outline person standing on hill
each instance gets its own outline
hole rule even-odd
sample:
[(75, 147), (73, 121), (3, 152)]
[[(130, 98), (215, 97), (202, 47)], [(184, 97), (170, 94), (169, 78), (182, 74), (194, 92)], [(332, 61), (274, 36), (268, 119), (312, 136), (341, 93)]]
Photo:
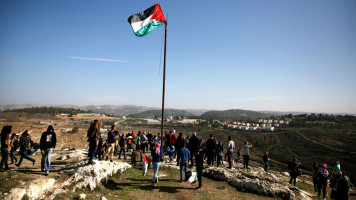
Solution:
[(44, 172), (46, 168), (46, 175), (48, 176), (50, 168), (51, 159), (51, 155), (54, 150), (55, 150), (56, 142), (56, 134), (52, 125), (48, 126), (48, 127), (46, 132), (42, 133), (40, 141), (40, 148), (42, 156), (41, 163), (41, 171)]
[(178, 137), (176, 141), (176, 147), (177, 147), (176, 149), (178, 153), (177, 156), (177, 166), (180, 166), (180, 155), (179, 153), (181, 148), (183, 148), (185, 143), (184, 136), (183, 138), (182, 132), (180, 132)]
[(13, 146), (12, 148), (11, 146), (10, 153), (11, 163), (9, 164), (13, 164), (15, 159), (15, 164), (17, 163), (17, 159), (15, 155), (14, 154), (19, 146), (18, 135), (15, 133), (13, 133), (10, 139), (10, 144), (14, 145)]
[(289, 164), (288, 169), (289, 167), (289, 172), (291, 177), (290, 179), (290, 183), (291, 185), (294, 179), (294, 186), (296, 186), (296, 180), (297, 176), (301, 175), (301, 171), (300, 171), (299, 167), (301, 163), (297, 158), (294, 158), (292, 163)]
[(264, 169), (267, 173), (268, 169), (269, 163), (269, 158), (268, 154), (270, 153), (266, 152), (265, 153), (263, 157), (264, 165)]
[(251, 149), (253, 145), (251, 144), (247, 141), (246, 141), (242, 148), (244, 151), (244, 156), (243, 154), (244, 162), (244, 168), (249, 169), (251, 169), (248, 167), (249, 161), (249, 153), (250, 147)]
[(176, 149), (177, 149), (176, 144), (177, 137), (175, 133), (175, 130), (170, 131), (171, 134), (170, 135), (170, 146), (174, 146), (175, 148)]
[(314, 161), (313, 160), (312, 169), (312, 177), (314, 189), (315, 192), (318, 192), (318, 186), (319, 182), (318, 177), (318, 171), (319, 169), (316, 162)]
[(34, 143), (33, 142), (28, 132), (28, 130), (26, 130), (26, 131), (22, 133), (22, 135), (20, 139), (20, 148), (21, 156), (19, 161), (18, 164), (15, 165), (18, 167), (20, 167), (21, 164), (23, 159), (24, 158), (32, 162), (34, 166), (35, 162), (35, 160), (29, 157), (28, 156), (29, 151), (31, 150)]
[(138, 131), (137, 136), (136, 135), (135, 140), (136, 150), (140, 150), (139, 149), (141, 150), (141, 131)]
[[(192, 137), (189, 139), (188, 148), (190, 152), (191, 155), (198, 155), (196, 153), (198, 150), (199, 152), (200, 146), (200, 141), (198, 137), (197, 138), (197, 134), (198, 133), (194, 132)], [(192, 166), (193, 168), (194, 164), (193, 156), (191, 156), (191, 168)]]
[(230, 135), (228, 138), (228, 147), (227, 152), (229, 165), (229, 169), (232, 169), (232, 153), (235, 148), (235, 144)]
[(124, 136), (121, 136), (119, 140), (119, 142), (120, 150), (118, 159), (121, 159), (121, 153), (123, 153), (124, 159), (125, 161), (126, 159), (125, 144), (125, 140)]
[(214, 164), (214, 160), (216, 152), (216, 141), (213, 136), (212, 134), (211, 134), (209, 139), (207, 140), (206, 145), (208, 157), (207, 164), (208, 162), (208, 166), (213, 166)]
[(199, 150), (201, 149), (196, 149), (195, 156), (196, 164), (197, 176), (199, 184), (199, 185), (196, 189), (198, 190), (202, 190), (203, 189), (202, 184), (202, 173), (203, 169), (204, 155), (204, 151), (203, 149)]
[[(164, 141), (164, 152), (167, 152), (167, 150), (170, 145), (170, 135), (167, 130), (166, 132), (165, 130), (165, 134), (163, 139)], [(163, 138), (163, 135), (162, 136)]]
[[(119, 142), (120, 136), (121, 136), (118, 131), (115, 131), (114, 134), (115, 134), (115, 138), (114, 151), (114, 156), (118, 156), (119, 150), (120, 152), (119, 146)], [(123, 136), (125, 135), (123, 134), (121, 135)]]
[(148, 139), (145, 132), (143, 132), (141, 136), (141, 148), (144, 155), (146, 150), (147, 149), (147, 145)]
[(217, 166), (218, 168), (220, 164), (223, 165), (223, 152), (224, 154), (223, 149), (223, 145), (221, 141), (219, 141), (217, 147), (216, 151), (217, 155)]
[[(321, 168), (317, 171), (318, 183), (319, 181), (318, 188), (318, 197), (322, 196), (321, 195), (321, 189), (323, 189), (323, 197), (325, 200), (326, 196), (327, 186), (329, 175), (329, 173), (327, 169), (327, 163), (324, 163), (324, 164), (319, 167)], [(295, 186), (295, 183), (294, 184)]]
[(147, 152), (148, 150), (151, 151), (153, 149), (154, 145), (152, 145), (152, 140), (153, 136), (151, 132), (148, 132), (147, 137), (148, 141), (147, 148)]
[(160, 164), (161, 159), (160, 150), (160, 143), (157, 142), (155, 145), (155, 146), (151, 151), (152, 161), (154, 172), (153, 178), (152, 181), (152, 186), (156, 186), (155, 183), (158, 183), (158, 176), (157, 176)]
[(10, 142), (10, 137), (12, 126), (4, 126), (1, 132), (1, 151), (2, 157), (0, 167), (1, 171), (3, 167), (4, 164), (5, 166), (4, 170), (6, 171), (9, 170), (8, 163), (8, 154), (9, 156), (8, 148), (9, 146), (13, 147), (12, 143), (11, 145)]
[(101, 123), (97, 120), (94, 120), (94, 122), (92, 122), (90, 127), (89, 127), (87, 135), (89, 144), (89, 164), (94, 164), (93, 160), (97, 150), (98, 150), (98, 146), (99, 138), (98, 140), (100, 133), (100, 127)]
[(185, 172), (185, 180), (189, 179), (187, 177), (187, 173), (188, 163), (190, 159), (191, 156), (189, 150), (187, 149), (185, 144), (183, 144), (183, 148), (181, 148), (178, 152), (179, 157), (178, 155), (179, 159), (180, 157), (180, 174), (181, 178), (180, 181), (183, 182), (183, 169)]
[(100, 122), (99, 126), (98, 133), (97, 131), (98, 143), (97, 149), (95, 155), (96, 156), (97, 156), (99, 161), (104, 159), (103, 156), (103, 140), (101, 134), (100, 128), (102, 124)]
[(106, 161), (109, 157), (111, 163), (112, 161), (113, 163), (113, 154), (115, 146), (115, 125), (112, 125), (111, 127), (111, 131), (108, 132), (107, 143), (107, 147), (106, 152), (104, 156), (105, 159), (106, 157)]

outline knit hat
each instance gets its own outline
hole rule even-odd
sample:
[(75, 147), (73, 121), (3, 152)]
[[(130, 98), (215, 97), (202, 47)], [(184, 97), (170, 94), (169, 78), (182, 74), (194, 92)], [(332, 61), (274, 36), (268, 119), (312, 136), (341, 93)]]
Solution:
[(321, 168), (319, 170), (321, 174), (325, 177), (326, 177), (330, 174), (329, 173), (327, 170), (327, 165), (325, 162), (322, 166), (321, 164)]

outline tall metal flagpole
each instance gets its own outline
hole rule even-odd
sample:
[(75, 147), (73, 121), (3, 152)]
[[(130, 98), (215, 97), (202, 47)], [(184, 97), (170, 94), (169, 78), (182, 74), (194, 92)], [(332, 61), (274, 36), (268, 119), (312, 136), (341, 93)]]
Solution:
[(164, 65), (163, 82), (163, 86), (162, 103), (162, 109), (161, 126), (161, 144), (163, 148), (164, 126), (164, 114), (165, 96), (165, 86), (166, 68), (166, 55), (167, 37), (167, 31), (168, 19), (168, 15), (166, 20), (165, 27), (165, 36), (164, 53)]

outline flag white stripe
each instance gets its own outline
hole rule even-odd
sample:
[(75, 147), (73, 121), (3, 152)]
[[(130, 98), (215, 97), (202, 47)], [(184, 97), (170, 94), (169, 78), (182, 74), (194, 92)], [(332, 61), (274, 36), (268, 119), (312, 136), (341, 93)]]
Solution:
[(135, 22), (131, 24), (132, 27), (135, 33), (140, 30), (140, 29), (153, 21), (152, 19), (151, 21), (151, 19), (153, 15), (150, 15), (149, 17), (144, 20), (139, 22)]

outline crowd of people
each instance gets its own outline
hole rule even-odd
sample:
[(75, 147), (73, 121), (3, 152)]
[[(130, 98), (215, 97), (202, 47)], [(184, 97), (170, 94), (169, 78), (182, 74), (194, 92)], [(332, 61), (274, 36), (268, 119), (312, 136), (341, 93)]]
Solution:
[[(312, 171), (312, 178), (314, 190), (317, 194), (317, 197), (320, 198), (321, 196), (321, 191), (323, 194), (323, 198), (326, 199), (328, 182), (331, 183), (328, 185), (332, 188), (330, 198), (332, 199), (343, 200), (348, 199), (349, 194), (349, 190), (352, 185), (349, 178), (341, 170), (340, 162), (338, 158), (334, 167), (330, 173), (328, 167), (329, 160), (319, 166), (315, 161), (313, 163), (311, 167)], [(295, 157), (291, 163), (288, 166), (290, 177), (290, 185), (294, 182), (294, 186), (296, 186), (296, 180), (298, 176), (302, 175), (302, 170), (298, 168), (302, 163), (296, 158)]]
[[(12, 126), (8, 125), (3, 127), (1, 133), (1, 151), (2, 157), (0, 167), (0, 169), (5, 171), (9, 170), (9, 165), (14, 164), (18, 167), (20, 167), (22, 163), (23, 159), (27, 159), (35, 166), (35, 160), (28, 155), (34, 154), (39, 148), (42, 154), (41, 163), (41, 171), (46, 173), (44, 175), (49, 175), (51, 159), (51, 155), (55, 148), (56, 144), (56, 134), (52, 125), (48, 126), (47, 131), (43, 132), (40, 139), (39, 143), (34, 143), (30, 135), (28, 130), (26, 130), (19, 136), (15, 133), (11, 134), (12, 130)], [(15, 155), (20, 155), (19, 162)], [(11, 163), (8, 162), (10, 156)], [(9, 146), (10, 148), (10, 155), (9, 152)], [(16, 150), (19, 148), (19, 151)]]
[[(235, 143), (229, 135), (226, 150), (221, 140), (217, 140), (212, 134), (204, 143), (203, 139), (198, 137), (195, 131), (191, 137), (185, 136), (180, 132), (177, 138), (175, 130), (167, 131), (164, 132), (163, 139), (160, 133), (154, 134), (144, 131), (132, 132), (124, 134), (116, 130), (116, 126), (113, 124), (104, 141), (100, 130), (102, 123), (95, 119), (91, 124), (87, 132), (87, 142), (89, 143), (88, 156), (88, 164), (94, 164), (94, 159), (113, 161), (114, 156), (121, 159), (127, 160), (127, 152), (132, 153), (131, 160), (133, 164), (142, 161), (142, 155), (150, 151), (154, 173), (152, 181), (152, 186), (156, 186), (158, 179), (157, 174), (159, 170), (160, 164), (164, 159), (164, 155), (168, 155), (171, 164), (176, 157), (176, 165), (180, 167), (180, 182), (187, 181), (189, 177), (188, 168), (196, 167), (196, 173), (199, 184), (196, 189), (202, 190), (202, 180), (201, 178), (205, 159), (208, 166), (224, 166), (224, 160), (228, 162), (228, 168), (233, 168), (233, 155), (235, 148)], [(51, 154), (55, 150), (56, 142), (56, 135), (53, 126), (49, 125), (46, 132), (42, 133), (39, 143), (34, 143), (27, 129), (20, 136), (12, 132), (12, 126), (3, 126), (1, 133), (1, 152), (2, 156), (0, 168), (3, 171), (8, 171), (9, 165), (14, 164), (19, 168), (24, 158), (35, 164), (35, 160), (27, 155), (34, 154), (39, 148), (42, 155), (41, 164), (41, 171), (48, 175), (50, 170), (51, 158)], [(331, 194), (331, 199), (348, 199), (348, 195), (349, 189), (352, 185), (349, 179), (341, 169), (339, 160), (337, 160), (335, 166), (330, 174), (328, 170), (328, 161), (319, 166), (314, 162), (312, 166), (314, 189), (320, 198), (322, 191), (325, 200), (328, 182), (332, 189)], [(241, 153), (243, 152), (243, 168), (249, 170), (250, 150), (253, 146), (250, 142), (246, 141), (242, 147), (237, 149), (236, 156), (236, 162), (240, 162)], [(296, 186), (297, 178), (303, 173), (298, 167), (302, 164), (296, 157), (288, 166), (290, 177), (289, 183)], [(267, 172), (269, 168), (269, 153), (265, 152), (262, 158), (264, 165), (264, 170)], [(10, 157), (11, 163), (7, 164)], [(17, 155), (21, 156), (18, 161)]]

